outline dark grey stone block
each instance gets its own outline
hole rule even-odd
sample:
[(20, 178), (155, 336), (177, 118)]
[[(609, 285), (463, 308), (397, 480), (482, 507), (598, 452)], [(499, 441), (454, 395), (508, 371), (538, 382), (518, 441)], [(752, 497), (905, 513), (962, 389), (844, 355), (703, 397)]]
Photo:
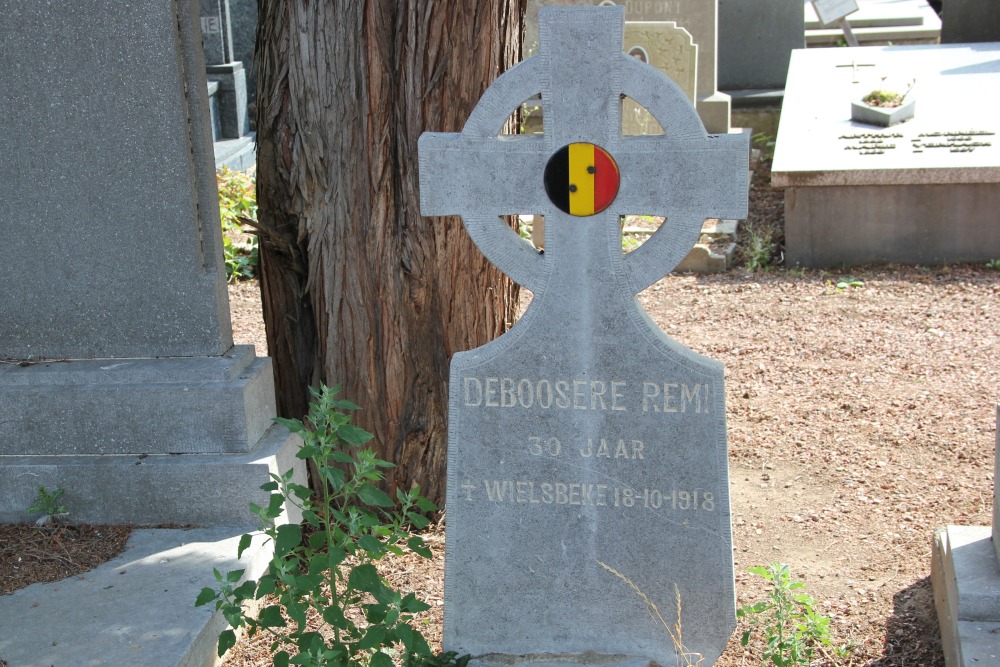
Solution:
[(234, 61), (232, 27), (228, 0), (199, 0), (200, 8), (200, 23), (205, 60), (208, 65), (216, 65), (229, 63)]
[(227, 139), (240, 138), (249, 132), (247, 104), (246, 74), (242, 62), (234, 62), (223, 65), (208, 66), (207, 71), (208, 80), (219, 84), (219, 88), (216, 96), (218, 100), (221, 138)]
[(804, 19), (801, 0), (718, 0), (718, 88), (723, 90), (784, 89), (792, 49), (805, 48)]
[(27, 522), (38, 517), (26, 511), (41, 484), (50, 490), (64, 488), (63, 502), (70, 511), (69, 521), (88, 523), (127, 523), (141, 525), (189, 524), (203, 526), (256, 526), (256, 520), (247, 507), (250, 502), (266, 505), (269, 496), (258, 487), (270, 480), (270, 473), (281, 474), (294, 469), (297, 483), (306, 484), (305, 463), (294, 456), (302, 442), (282, 427), (272, 426), (251, 451), (238, 454), (200, 454), (133, 456), (0, 456), (0, 523)]
[(258, 16), (257, 0), (229, 0), (233, 40), (234, 60), (243, 62), (247, 75), (247, 95), (248, 103), (252, 106), (256, 99), (256, 69), (254, 55)]
[(1000, 42), (1000, 7), (995, 0), (946, 0), (943, 6), (941, 38), (941, 43)]
[(0, 120), (0, 230), (0, 286), (0, 358), (89, 358), (220, 355), (232, 346), (203, 60), (199, 46), (197, 4), (189, 0), (161, 0), (139, 3), (109, 0), (98, 11), (90, 5), (12, 0), (4, 5), (8, 19), (0, 23), (0, 86), (5, 100)]
[(256, 357), (252, 346), (238, 346), (222, 357), (55, 362), (23, 366), (0, 364), (0, 455), (93, 455), (246, 452), (253, 448), (271, 423), (275, 404), (270, 359)]

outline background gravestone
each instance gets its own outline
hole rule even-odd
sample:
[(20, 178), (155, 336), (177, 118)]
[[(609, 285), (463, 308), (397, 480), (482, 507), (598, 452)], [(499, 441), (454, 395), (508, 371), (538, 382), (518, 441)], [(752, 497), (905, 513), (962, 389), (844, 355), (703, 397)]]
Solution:
[(551, 6), (575, 6), (618, 5), (625, 7), (627, 21), (672, 21), (689, 32), (698, 46), (697, 85), (697, 110), (707, 130), (713, 133), (727, 133), (730, 129), (730, 97), (718, 91), (717, 80), (718, 0), (644, 0), (640, 1), (616, 0), (528, 0), (525, 18), (525, 52), (531, 54), (538, 43), (537, 15), (540, 7)]
[(1000, 7), (995, 0), (946, 0), (943, 7), (941, 38), (941, 43), (1000, 42)]
[[(689, 32), (670, 21), (635, 22), (626, 22), (624, 48), (627, 53), (658, 69), (679, 85), (690, 102), (694, 105), (696, 98), (697, 72), (697, 48)], [(662, 129), (651, 115), (629, 98), (623, 101), (623, 133), (627, 135), (662, 134)]]
[(248, 104), (252, 109), (256, 99), (256, 69), (254, 59), (254, 55), (258, 16), (257, 0), (229, 0), (233, 39), (234, 59), (243, 63), (246, 74)]
[[(813, 267), (854, 266), (872, 263), (941, 264), (960, 262), (986, 262), (1000, 255), (1000, 227), (996, 223), (1000, 200), (1000, 118), (995, 111), (1000, 103), (1000, 43), (964, 45), (932, 45), (798, 50), (793, 52), (772, 165), (772, 185), (785, 188), (785, 239), (786, 263)], [(887, 130), (851, 120), (850, 104), (876, 88), (906, 89), (915, 78), (916, 116)], [(971, 90), (976, 90), (976, 104), (954, 104)]]
[[(824, 0), (821, 4), (827, 16), (831, 11), (835, 15), (850, 12), (846, 19), (854, 36), (862, 46), (872, 45), (937, 44), (941, 36), (942, 20), (926, 0)], [(835, 46), (845, 41), (844, 29), (836, 23), (823, 27), (812, 1), (804, 0), (805, 41), (808, 47), (819, 46)], [(851, 11), (856, 6), (858, 11)]]
[[(601, 567), (603, 561), (639, 586), (671, 623), (677, 620), (675, 593), (683, 602), (684, 647), (713, 663), (725, 646), (735, 622), (723, 376), (722, 365), (678, 345), (655, 326), (636, 301), (635, 294), (660, 278), (688, 253), (708, 216), (746, 216), (748, 143), (744, 135), (709, 136), (680, 88), (659, 72), (622, 52), (624, 9), (616, 8), (544, 8), (539, 15), (540, 53), (507, 72), (487, 90), (460, 134), (423, 134), (419, 146), (422, 213), (429, 215), (460, 214), (473, 240), (491, 261), (535, 294), (531, 306), (514, 328), (496, 341), (453, 357), (450, 382), (444, 649), (473, 654), (479, 663), (675, 664), (675, 655), (664, 628), (652, 621), (641, 599), (622, 581)], [(544, 112), (543, 134), (513, 138), (496, 136), (519, 103), (539, 92)], [(622, 255), (620, 219), (624, 213), (667, 215), (670, 221), (630, 255)], [(666, 132), (663, 136), (622, 137), (620, 95), (631, 96), (652, 112)], [(497, 218), (501, 214), (544, 214), (547, 251), (540, 255)]]
[(238, 22), (234, 23), (229, 0), (200, 0), (200, 23), (212, 114), (212, 124), (216, 167), (226, 166), (235, 170), (247, 170), (255, 161), (255, 150), (250, 130), (247, 83), (247, 73), (243, 62), (236, 58), (234, 50), (234, 27), (239, 30), (241, 48), (246, 48), (246, 16), (240, 16)]
[(0, 230), (0, 361), (0, 507), (0, 522), (23, 521), (39, 485), (64, 488), (74, 521), (245, 525), (250, 520), (246, 502), (263, 497), (258, 488), (269, 472), (293, 468), (294, 439), (270, 424), (275, 411), (270, 359), (256, 357), (252, 347), (232, 344), (197, 3), (188, 0), (108, 1), (99, 10), (74, 4), (13, 0), (0, 30), (0, 90), (4, 91), (4, 113), (0, 115)]
[(803, 0), (719, 0), (718, 15), (718, 88), (727, 91), (769, 89), (784, 89), (792, 49), (805, 47)]
[(207, 66), (226, 64), (234, 61), (232, 28), (228, 0), (200, 0), (201, 18), (200, 22), (202, 35), (205, 61)]

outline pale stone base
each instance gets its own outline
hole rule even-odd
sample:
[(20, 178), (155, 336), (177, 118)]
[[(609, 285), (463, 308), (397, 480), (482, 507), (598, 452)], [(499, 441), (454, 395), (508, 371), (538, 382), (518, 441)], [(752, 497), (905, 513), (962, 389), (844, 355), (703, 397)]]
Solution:
[(1000, 664), (1000, 571), (992, 543), (990, 527), (972, 527), (951, 525), (938, 530), (934, 538), (931, 571), (934, 595), (947, 667), (965, 667)]

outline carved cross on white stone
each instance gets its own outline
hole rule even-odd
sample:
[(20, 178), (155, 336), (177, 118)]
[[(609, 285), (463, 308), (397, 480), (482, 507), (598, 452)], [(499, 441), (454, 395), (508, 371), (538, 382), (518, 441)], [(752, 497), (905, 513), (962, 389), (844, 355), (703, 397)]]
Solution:
[[(691, 352), (662, 334), (634, 297), (675, 267), (697, 241), (705, 217), (746, 217), (749, 149), (747, 135), (708, 135), (683, 91), (659, 71), (622, 52), (624, 11), (618, 8), (542, 8), (539, 20), (539, 53), (498, 78), (484, 94), (461, 133), (426, 133), (419, 141), (421, 208), (425, 215), (460, 214), (473, 240), (490, 261), (535, 294), (530, 308), (512, 330), (487, 345), (454, 355), (450, 377), (444, 649), (473, 654), (476, 662), (628, 665), (675, 664), (675, 652), (634, 591), (599, 566), (606, 562), (640, 587), (670, 623), (677, 621), (675, 591), (682, 597), (685, 651), (701, 654), (707, 667), (721, 654), (735, 623), (723, 371), (720, 363)], [(540, 93), (544, 120), (542, 136), (498, 136), (508, 116), (524, 101)], [(622, 137), (621, 96), (628, 96), (649, 110), (664, 129), (664, 136)], [(667, 221), (642, 246), (625, 256), (621, 246), (621, 215), (664, 215)], [(545, 215), (545, 253), (539, 254), (500, 219), (507, 214)]]

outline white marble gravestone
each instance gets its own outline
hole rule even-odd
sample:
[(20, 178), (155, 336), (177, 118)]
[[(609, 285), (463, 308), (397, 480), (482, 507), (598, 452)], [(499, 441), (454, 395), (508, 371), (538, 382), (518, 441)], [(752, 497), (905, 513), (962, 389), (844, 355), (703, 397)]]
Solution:
[[(772, 167), (772, 185), (785, 188), (786, 263), (817, 267), (846, 266), (885, 262), (927, 264), (988, 261), (1000, 255), (1000, 228), (997, 224), (1000, 192), (1000, 42), (968, 45), (927, 45), (796, 50), (792, 56)], [(915, 79), (916, 116), (887, 130), (851, 120), (851, 103), (876, 88), (906, 89)], [(974, 103), (955, 103), (972, 95)]]
[[(491, 261), (535, 295), (523, 318), (500, 339), (453, 357), (450, 384), (444, 649), (473, 654), (478, 664), (679, 664), (666, 630), (652, 621), (643, 600), (599, 563), (615, 568), (643, 591), (671, 624), (676, 620), (675, 590), (683, 601), (684, 648), (712, 664), (727, 643), (735, 621), (723, 375), (722, 364), (690, 351), (663, 334), (638, 304), (635, 295), (670, 271), (694, 245), (706, 217), (740, 218), (746, 216), (748, 143), (744, 135), (708, 135), (683, 91), (663, 74), (622, 52), (624, 10), (616, 8), (545, 8), (540, 15), (540, 52), (501, 76), (485, 93), (461, 133), (425, 133), (419, 143), (421, 205), (424, 215), (460, 214), (474, 242)], [(497, 136), (508, 116), (522, 101), (540, 93), (545, 117), (542, 135)], [(627, 256), (622, 254), (620, 219), (623, 214), (664, 215), (668, 220), (647, 242)], [(666, 131), (660, 136), (622, 137), (621, 95), (632, 97), (650, 111)], [(544, 214), (547, 249), (540, 255), (500, 220), (506, 214)]]

